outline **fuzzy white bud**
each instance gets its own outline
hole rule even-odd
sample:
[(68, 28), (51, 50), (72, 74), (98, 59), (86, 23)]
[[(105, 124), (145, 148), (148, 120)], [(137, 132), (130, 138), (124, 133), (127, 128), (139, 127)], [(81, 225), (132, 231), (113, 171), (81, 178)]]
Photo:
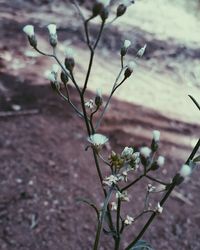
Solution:
[(129, 71), (133, 72), (134, 69), (136, 64), (135, 63), (134, 61), (130, 61), (127, 66), (127, 67), (129, 70)]
[(151, 153), (152, 152), (150, 148), (146, 147), (142, 147), (140, 150), (140, 154), (145, 158), (146, 158), (150, 157)]
[(129, 40), (125, 40), (123, 45), (125, 49), (128, 49), (131, 45), (131, 41)]
[(59, 70), (59, 68), (58, 64), (53, 64), (52, 67), (52, 71), (56, 73), (57, 74)]
[(56, 82), (56, 77), (54, 72), (50, 72), (47, 77), (49, 81), (50, 80), (52, 82)]
[(156, 130), (154, 130), (153, 133), (153, 139), (155, 142), (159, 142), (160, 138), (160, 131)]
[(50, 35), (56, 35), (56, 24), (49, 24), (47, 27)]
[(68, 58), (74, 58), (74, 50), (71, 48), (67, 48), (65, 51), (65, 57)]
[(97, 0), (97, 3), (101, 4), (105, 7), (109, 6), (110, 2), (110, 0)]
[(187, 176), (191, 175), (192, 171), (191, 167), (189, 165), (185, 164), (183, 165), (182, 166), (180, 170), (179, 173), (183, 178), (189, 177)]
[(159, 167), (162, 167), (163, 166), (165, 162), (165, 158), (163, 156), (159, 156), (157, 160), (157, 163)]
[(144, 55), (147, 45), (146, 43), (142, 48), (138, 50), (137, 55), (138, 57), (142, 57)]
[(26, 34), (27, 36), (31, 37), (35, 35), (34, 32), (34, 26), (32, 25), (26, 25), (23, 29), (23, 30)]
[(122, 3), (124, 6), (129, 7), (130, 5), (134, 3), (134, 1), (132, 0), (123, 0)]

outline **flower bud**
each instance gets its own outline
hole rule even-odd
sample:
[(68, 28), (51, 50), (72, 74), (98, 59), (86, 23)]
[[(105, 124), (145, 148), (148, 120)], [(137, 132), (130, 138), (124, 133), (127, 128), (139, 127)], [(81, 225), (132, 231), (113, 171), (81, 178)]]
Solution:
[(151, 154), (151, 152), (152, 152), (150, 148), (146, 147), (142, 147), (140, 150), (141, 157), (142, 156), (145, 158), (149, 158)]
[(60, 89), (60, 85), (58, 81), (57, 82), (57, 77), (56, 73), (52, 71), (52, 72), (49, 73), (48, 78), (50, 81), (52, 89), (55, 90)]
[(183, 178), (189, 177), (187, 176), (191, 175), (192, 171), (191, 167), (189, 165), (185, 164), (183, 165), (182, 166), (180, 170), (179, 173)]
[(159, 156), (157, 160), (157, 163), (159, 167), (163, 167), (163, 166), (165, 162), (165, 158), (163, 156)]
[(37, 46), (37, 42), (34, 31), (34, 26), (32, 25), (26, 25), (23, 29), (23, 30), (26, 34), (28, 37), (29, 42), (32, 47), (36, 48)]
[[(96, 2), (93, 7), (93, 17), (94, 17), (102, 13), (103, 9), (104, 9), (110, 4), (110, 0), (100, 0), (96, 1)], [(105, 13), (104, 14), (105, 16)]]
[(132, 61), (131, 60), (128, 64), (127, 69), (126, 69), (124, 74), (125, 78), (126, 78), (130, 77), (133, 72), (135, 65), (136, 64)]
[(99, 89), (97, 89), (95, 100), (95, 103), (97, 107), (101, 106), (103, 101), (102, 96), (101, 90)]
[(145, 44), (142, 48), (138, 50), (137, 55), (138, 57), (142, 57), (144, 55), (147, 45)]
[(60, 78), (61, 80), (64, 84), (65, 86), (69, 80), (68, 76), (62, 71), (60, 75)]
[(102, 10), (100, 14), (102, 21), (104, 21), (105, 23), (105, 21), (108, 17), (109, 16), (109, 12), (108, 8), (104, 7), (103, 9), (102, 7)]
[(121, 16), (126, 12), (127, 8), (124, 4), (120, 4), (117, 9), (117, 11), (116, 16), (119, 17)]
[(52, 47), (55, 47), (57, 44), (57, 40), (56, 25), (54, 24), (50, 24), (47, 26), (49, 33), (49, 40)]
[(69, 71), (73, 71), (73, 69), (75, 65), (74, 54), (72, 49), (68, 48), (65, 53), (66, 58), (65, 59), (65, 66)]
[(131, 45), (131, 41), (127, 40), (125, 40), (123, 45), (121, 49), (121, 55), (122, 57), (126, 55), (128, 49)]
[(158, 148), (160, 139), (160, 131), (156, 130), (154, 130), (153, 133), (153, 137), (151, 145), (151, 148), (153, 152), (156, 152)]

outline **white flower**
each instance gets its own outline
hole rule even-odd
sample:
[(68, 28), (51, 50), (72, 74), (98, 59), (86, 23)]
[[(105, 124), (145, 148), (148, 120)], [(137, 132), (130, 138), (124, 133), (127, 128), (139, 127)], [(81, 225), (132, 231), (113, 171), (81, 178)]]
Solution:
[(89, 101), (85, 102), (85, 107), (91, 110), (94, 108), (94, 102), (91, 98)]
[(58, 64), (53, 64), (52, 67), (52, 72), (55, 72), (57, 74), (59, 70), (59, 68)]
[(136, 65), (134, 61), (130, 61), (127, 66), (127, 69), (132, 73)]
[(156, 130), (154, 130), (153, 133), (153, 139), (155, 142), (159, 142), (160, 138), (160, 131)]
[(65, 51), (65, 57), (68, 58), (74, 58), (74, 50), (71, 48), (67, 48)]
[(135, 152), (136, 153), (133, 153), (132, 158), (133, 162), (134, 160), (136, 164), (139, 164), (140, 162), (140, 152)]
[(128, 196), (128, 195), (127, 191), (122, 192), (122, 193), (118, 191), (116, 193), (116, 198), (118, 199), (122, 199), (120, 200), (129, 202), (130, 200)]
[(56, 35), (56, 24), (49, 24), (47, 27), (50, 34), (51, 35)]
[(131, 45), (131, 41), (129, 40), (125, 40), (124, 43), (124, 45), (123, 45), (125, 49), (128, 49)]
[(105, 7), (109, 5), (110, 4), (110, 0), (97, 0), (97, 2), (101, 4)]
[(88, 140), (92, 145), (96, 147), (100, 147), (104, 145), (108, 140), (109, 139), (105, 136), (101, 134), (96, 133), (96, 134), (91, 135), (88, 139)]
[(165, 158), (163, 156), (159, 156), (157, 160), (157, 163), (159, 167), (162, 167), (163, 166), (165, 162)]
[(111, 210), (113, 211), (117, 210), (117, 206), (116, 202), (111, 202)]
[(140, 57), (142, 57), (144, 55), (147, 45), (146, 44), (140, 49), (139, 50), (137, 53), (137, 56)]
[(156, 189), (156, 187), (151, 184), (149, 184), (148, 183), (147, 190), (149, 193), (155, 191)]
[(34, 26), (32, 25), (26, 25), (23, 29), (24, 32), (30, 37), (34, 36)]
[(188, 177), (192, 172), (192, 170), (190, 166), (185, 164), (183, 165), (182, 166), (179, 173), (183, 178)]
[(118, 178), (118, 177), (114, 175), (109, 175), (111, 176), (106, 177), (104, 181), (103, 179), (103, 184), (107, 185), (108, 186), (112, 186), (112, 185), (117, 183), (119, 179)]
[(128, 215), (127, 214), (125, 221), (123, 222), (127, 225), (131, 225), (134, 221), (134, 218), (133, 218)]
[(56, 77), (54, 72), (50, 72), (47, 77), (51, 82), (56, 82)]
[(155, 209), (155, 213), (156, 212), (160, 214), (163, 212), (163, 207), (160, 206), (160, 203), (158, 203)]
[(134, 151), (133, 148), (129, 147), (125, 147), (121, 154), (121, 157), (125, 158), (130, 159), (130, 158), (132, 155)]
[(122, 3), (124, 6), (129, 7), (130, 5), (134, 3), (134, 1), (132, 0), (123, 0)]
[(150, 157), (151, 153), (151, 149), (147, 147), (142, 147), (140, 150), (140, 154), (145, 158), (146, 158)]

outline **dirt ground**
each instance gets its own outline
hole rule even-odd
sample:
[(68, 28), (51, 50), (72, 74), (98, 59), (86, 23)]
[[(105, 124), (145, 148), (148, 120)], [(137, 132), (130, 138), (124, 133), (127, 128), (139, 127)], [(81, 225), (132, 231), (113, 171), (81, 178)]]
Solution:
[[(45, 70), (53, 64), (49, 60), (39, 56), (29, 49), (21, 30), (24, 25), (31, 22), (38, 26), (38, 36), (42, 48), (47, 49), (48, 45), (44, 38), (43, 28), (52, 18), (57, 19), (60, 26), (60, 40), (76, 48), (77, 54), (81, 58), (87, 58), (84, 45), (78, 41), (83, 37), (79, 35), (80, 24), (74, 21), (76, 16), (70, 6), (62, 13), (62, 6), (56, 2), (39, 7), (29, 2), (17, 1), (13, 3), (5, 1), (1, 1), (0, 23), (2, 34), (0, 45), (0, 188), (0, 250), (87, 250), (92, 249), (96, 217), (92, 210), (85, 205), (75, 201), (79, 197), (85, 197), (95, 201), (100, 206), (102, 199), (102, 193), (99, 188), (99, 182), (90, 152), (84, 150), (87, 144), (83, 121), (62, 101), (55, 94), (44, 79)], [(110, 152), (111, 147), (120, 152), (125, 145), (149, 145), (153, 129), (159, 129), (161, 133), (160, 153), (166, 157), (166, 163), (161, 172), (154, 175), (168, 181), (179, 168), (187, 158), (199, 137), (200, 124), (197, 110), (186, 97), (190, 90), (197, 98), (199, 89), (197, 76), (199, 59), (198, 55), (199, 47), (192, 41), (184, 41), (186, 48), (178, 55), (179, 42), (175, 41), (170, 46), (168, 38), (157, 38), (135, 26), (136, 46), (148, 37), (154, 49), (149, 49), (144, 61), (140, 62), (135, 76), (134, 89), (131, 80), (117, 94), (118, 99), (114, 99), (102, 125), (101, 132), (109, 137), (110, 145), (104, 153)], [(144, 237), (157, 250), (199, 250), (200, 246), (199, 179), (199, 171), (197, 171), (188, 182), (178, 187), (166, 204), (163, 214), (156, 219)], [(89, 90), (95, 90), (101, 84), (105, 100), (110, 87), (107, 83), (114, 79), (112, 72), (118, 71), (117, 50), (122, 38), (120, 35), (123, 25), (118, 30), (115, 26), (109, 38), (106, 32), (97, 55), (96, 69), (91, 78), (92, 85)], [(148, 182), (144, 181), (131, 190), (132, 200), (124, 210), (124, 215), (127, 213), (134, 216), (141, 209), (141, 205), (145, 195), (145, 189)], [(121, 249), (131, 240), (148, 217), (144, 217), (130, 229), (126, 230), (125, 236)], [(102, 239), (101, 250), (112, 250), (112, 240), (105, 234)], [(79, 61), (77, 66), (79, 71), (76, 76), (80, 81), (86, 65)], [(69, 29), (64, 32), (62, 24), (64, 15), (68, 16)], [(72, 98), (76, 104), (78, 99), (74, 89), (70, 88)], [(107, 73), (102, 75), (101, 67), (109, 69)], [(107, 61), (110, 57), (114, 58), (113, 65)], [(159, 46), (165, 45), (165, 50), (155, 49)], [(88, 98), (94, 96), (93, 92), (88, 92)], [(59, 53), (63, 52), (63, 48), (60, 44)], [(106, 175), (106, 167), (102, 164), (103, 169)], [(156, 203), (158, 197), (151, 200)], [(134, 92), (134, 97), (127, 94)], [(24, 110), (27, 114), (19, 115)], [(160, 65), (155, 69), (154, 64)], [(169, 67), (173, 62), (175, 66)], [(130, 57), (134, 54), (132, 50)], [(96, 27), (94, 22), (94, 32)], [(184, 77), (180, 78), (184, 72)]]

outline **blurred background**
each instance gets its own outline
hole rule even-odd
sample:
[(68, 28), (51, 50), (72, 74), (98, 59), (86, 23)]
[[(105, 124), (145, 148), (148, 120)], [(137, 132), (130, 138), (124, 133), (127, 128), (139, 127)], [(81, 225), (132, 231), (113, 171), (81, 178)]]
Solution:
[[(95, 216), (90, 208), (76, 202), (76, 198), (81, 196), (92, 199), (100, 205), (102, 201), (102, 195), (90, 152), (85, 152), (86, 136), (82, 122), (73, 112), (51, 89), (46, 74), (55, 62), (51, 59), (42, 56), (31, 48), (22, 29), (27, 24), (34, 25), (39, 47), (42, 51), (50, 53), (51, 49), (48, 40), (47, 24), (57, 23), (59, 42), (57, 52), (61, 60), (64, 60), (64, 52), (67, 47), (73, 48), (75, 52), (76, 66), (75, 75), (81, 86), (88, 65), (89, 53), (84, 42), (82, 22), (76, 10), (69, 0), (0, 0), (0, 27), (1, 31), (0, 50), (0, 222), (0, 249), (5, 250), (87, 250), (92, 249), (95, 224)], [(200, 113), (187, 95), (192, 95), (200, 103), (200, 0), (136, 0), (124, 15), (106, 28), (96, 53), (95, 61), (89, 84), (88, 99), (94, 98), (96, 88), (101, 88), (106, 101), (120, 67), (120, 48), (126, 38), (133, 42), (125, 61), (133, 60), (138, 50), (147, 43), (147, 48), (143, 58), (137, 61), (137, 66), (133, 74), (116, 93), (115, 97), (106, 115), (100, 131), (110, 137), (110, 145), (107, 149), (108, 153), (113, 148), (120, 153), (125, 145), (149, 145), (152, 135), (152, 130), (157, 129), (161, 131), (161, 142), (160, 153), (166, 157), (166, 165), (160, 172), (154, 174), (167, 181), (186, 160), (199, 137), (200, 125)], [(158, 217), (144, 237), (157, 250), (163, 249), (170, 250), (177, 249), (200, 250), (199, 233), (200, 214), (199, 209), (199, 175), (198, 170), (188, 182), (177, 189), (167, 203), (162, 216)], [(126, 211), (133, 216), (140, 210), (145, 194), (145, 188), (148, 182), (144, 182), (134, 188), (131, 194), (135, 202), (129, 204)], [(121, 249), (129, 242), (148, 217), (144, 217), (140, 222), (127, 231)], [(94, 1), (79, 1), (85, 17), (90, 15)], [(99, 18), (90, 23), (90, 34), (94, 39), (99, 28)], [(110, 250), (112, 245), (109, 237), (104, 235), (101, 249)], [(115, 15), (116, 9), (120, 1), (112, 1), (113, 5), (110, 11), (110, 20)], [(70, 91), (73, 101), (78, 104), (78, 97), (72, 85)], [(157, 198), (152, 196), (152, 202), (156, 202)]]

